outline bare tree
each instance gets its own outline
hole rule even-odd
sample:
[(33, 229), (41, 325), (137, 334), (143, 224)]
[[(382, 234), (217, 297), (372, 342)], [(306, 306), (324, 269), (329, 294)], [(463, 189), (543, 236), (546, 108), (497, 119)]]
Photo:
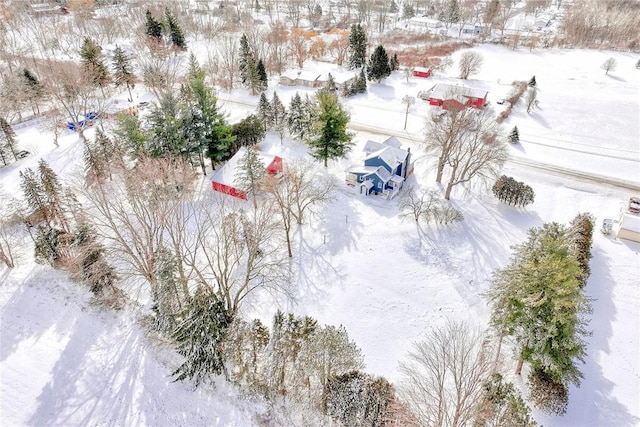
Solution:
[(16, 260), (19, 248), (22, 246), (22, 240), (24, 237), (24, 225), (19, 215), (15, 214), (15, 210), (10, 204), (5, 202), (10, 200), (9, 196), (0, 190), (0, 195), (4, 202), (0, 209), (0, 263), (4, 264), (7, 268), (14, 268), (16, 264)]
[(528, 93), (527, 104), (527, 113), (529, 113), (538, 105), (537, 96), (537, 87), (535, 86), (531, 86), (533, 87), (529, 87)]
[(404, 189), (399, 199), (398, 206), (399, 210), (401, 211), (400, 216), (401, 219), (409, 218), (413, 219), (416, 223), (428, 213), (435, 202), (437, 195), (432, 191), (421, 191), (419, 195), (412, 185)]
[(272, 195), (278, 208), (284, 229), (289, 257), (293, 257), (290, 234), (295, 220), (298, 225), (302, 224), (305, 212), (332, 199), (335, 186), (334, 179), (327, 175), (320, 179), (317, 174), (321, 173), (313, 162), (300, 161), (287, 163), (286, 169), (281, 177), (268, 177), (266, 184), (267, 191)]
[(415, 97), (409, 95), (405, 95), (402, 99), (402, 104), (406, 104), (405, 119), (404, 126), (404, 130), (406, 130), (407, 123), (408, 117), (408, 113), (410, 108), (415, 102)]
[(466, 80), (471, 74), (475, 74), (479, 72), (484, 60), (483, 56), (479, 52), (469, 51), (463, 53), (460, 58), (459, 63), (460, 78)]
[(470, 425), (482, 402), (484, 394), (484, 383), (489, 379), (493, 369), (490, 344), (485, 340), (482, 331), (464, 324), (449, 321), (443, 327), (435, 328), (424, 340), (416, 342), (408, 356), (408, 361), (401, 363), (400, 369), (404, 377), (399, 389), (399, 394), (419, 420), (421, 425), (437, 427), (459, 427)]
[(221, 86), (229, 90), (233, 90), (235, 81), (239, 78), (239, 59), (237, 38), (229, 35), (224, 35), (216, 45), (218, 50), (217, 55), (217, 63), (221, 73)]
[(486, 111), (467, 108), (449, 110), (444, 116), (434, 113), (427, 123), (425, 147), (427, 152), (432, 153), (438, 156), (436, 182), (441, 182), (445, 168), (449, 168), (449, 179), (445, 193), (445, 199), (449, 200), (452, 188), (456, 185), (478, 178), (482, 181), (488, 181), (494, 179), (500, 168), (507, 158), (507, 149), (501, 138), (502, 128)]
[(609, 59), (605, 60), (601, 66), (602, 69), (605, 70), (605, 74), (608, 75), (609, 71), (613, 71), (617, 68), (617, 63), (615, 59), (613, 58), (607, 58)]

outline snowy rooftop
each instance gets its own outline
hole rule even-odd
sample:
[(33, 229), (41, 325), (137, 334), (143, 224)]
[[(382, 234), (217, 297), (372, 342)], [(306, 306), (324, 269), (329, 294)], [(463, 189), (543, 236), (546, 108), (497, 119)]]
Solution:
[(321, 75), (318, 71), (303, 70), (288, 70), (281, 75), (291, 80), (300, 79), (306, 81), (314, 81), (319, 79)]
[(633, 214), (629, 213), (622, 214), (620, 221), (620, 228), (635, 232), (640, 233), (640, 215)]
[(413, 71), (419, 72), (423, 72), (426, 73), (430, 72), (430, 68), (424, 67), (415, 67), (414, 66)]
[(374, 158), (378, 157), (382, 159), (386, 164), (393, 168), (395, 168), (398, 164), (402, 162), (402, 160), (399, 160), (395, 152), (396, 150), (392, 147), (385, 147), (368, 155), (365, 160)]
[(443, 84), (435, 84), (428, 92), (432, 98), (439, 99), (455, 98), (457, 96), (471, 97), (478, 98), (484, 98), (488, 93), (488, 91), (482, 89), (478, 89), (462, 86)]
[[(231, 186), (235, 186), (235, 179), (238, 167), (238, 164), (247, 151), (245, 147), (241, 147), (235, 155), (221, 168), (212, 176), (212, 181)], [(276, 156), (272, 154), (269, 154), (258, 151), (259, 159), (265, 164), (265, 168), (272, 163)]]

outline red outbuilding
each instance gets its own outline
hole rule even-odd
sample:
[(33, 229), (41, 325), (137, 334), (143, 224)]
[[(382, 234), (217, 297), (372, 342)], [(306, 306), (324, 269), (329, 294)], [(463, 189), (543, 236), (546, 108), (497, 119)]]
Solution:
[(415, 67), (413, 70), (413, 76), (416, 77), (426, 78), (430, 77), (432, 73), (431, 69), (423, 67)]
[[(236, 174), (238, 170), (238, 164), (241, 158), (246, 154), (246, 147), (241, 147), (235, 155), (221, 168), (213, 175), (212, 182), (213, 190), (244, 200), (248, 198), (245, 192), (238, 188), (236, 181)], [(259, 159), (265, 164), (267, 173), (271, 175), (276, 175), (282, 172), (283, 168), (282, 159), (278, 156), (261, 152), (258, 152)]]
[(426, 92), (422, 92), (418, 95), (423, 99), (428, 100), (430, 105), (436, 106), (440, 106), (444, 109), (458, 108), (462, 108), (466, 106), (470, 106), (476, 108), (483, 108), (486, 102), (488, 91), (480, 89), (471, 88), (463, 86), (459, 86), (443, 84), (436, 84)]

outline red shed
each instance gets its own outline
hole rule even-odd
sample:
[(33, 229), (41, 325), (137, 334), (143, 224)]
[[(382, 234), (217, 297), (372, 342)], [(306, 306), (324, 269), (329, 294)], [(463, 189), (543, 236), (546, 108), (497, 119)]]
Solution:
[[(213, 190), (244, 200), (248, 199), (246, 193), (238, 188), (235, 179), (239, 160), (246, 154), (246, 147), (241, 147), (235, 155), (221, 168), (213, 175), (212, 182)], [(267, 173), (271, 175), (276, 175), (282, 172), (283, 168), (282, 159), (278, 156), (261, 152), (258, 152), (259, 157), (266, 167)]]
[(427, 78), (431, 76), (432, 72), (429, 68), (421, 67), (415, 67), (413, 70), (413, 76), (416, 77)]
[(441, 106), (446, 109), (453, 107), (466, 106), (470, 106), (476, 108), (483, 108), (486, 103), (486, 99), (488, 94), (486, 90), (471, 88), (463, 86), (458, 86), (443, 84), (435, 84), (432, 88), (425, 92), (421, 92), (420, 96), (424, 99), (428, 99), (430, 105)]

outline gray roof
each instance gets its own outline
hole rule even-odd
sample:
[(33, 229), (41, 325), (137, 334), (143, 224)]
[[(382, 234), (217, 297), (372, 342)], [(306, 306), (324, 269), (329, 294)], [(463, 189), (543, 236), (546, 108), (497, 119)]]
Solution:
[(459, 100), (461, 95), (463, 97), (484, 98), (488, 93), (488, 91), (481, 89), (471, 88), (462, 86), (443, 84), (437, 84), (427, 91), (431, 98), (443, 100), (448, 99), (455, 99)]

